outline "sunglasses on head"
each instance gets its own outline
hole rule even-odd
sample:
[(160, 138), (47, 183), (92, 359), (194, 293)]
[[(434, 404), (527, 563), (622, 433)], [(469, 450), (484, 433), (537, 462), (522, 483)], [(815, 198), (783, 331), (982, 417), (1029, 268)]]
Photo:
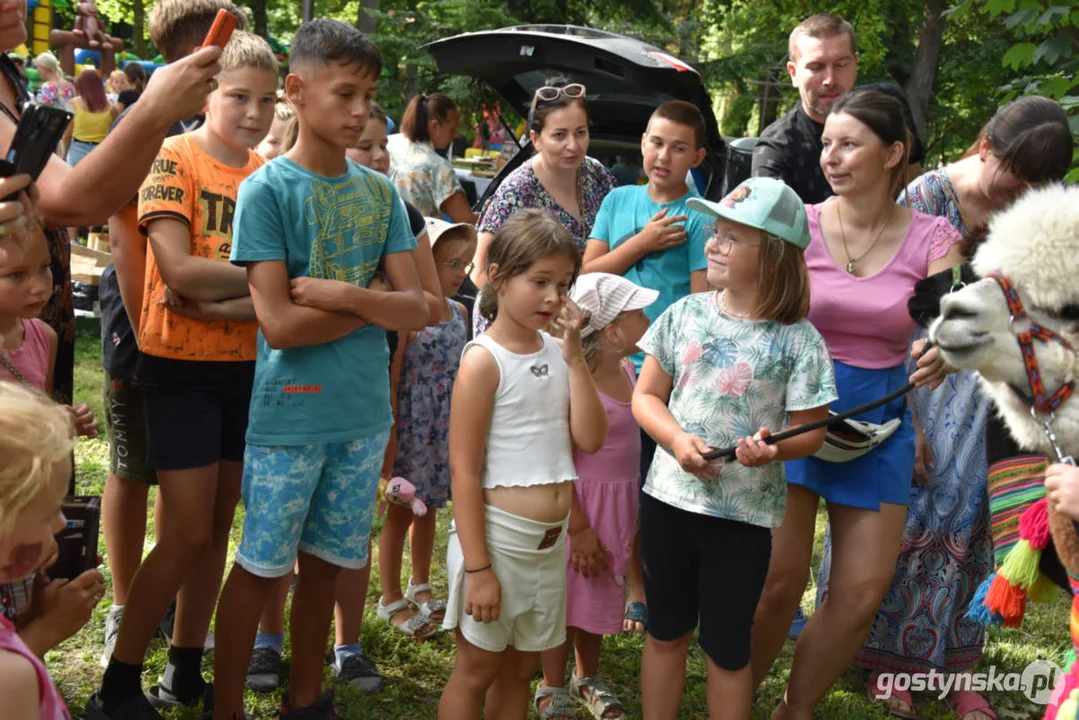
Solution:
[(538, 88), (534, 94), (533, 103), (533, 108), (539, 102), (551, 102), (563, 97), (570, 99), (580, 99), (585, 97), (586, 93), (586, 89), (584, 85), (577, 83), (574, 83), (559, 87), (547, 86)]

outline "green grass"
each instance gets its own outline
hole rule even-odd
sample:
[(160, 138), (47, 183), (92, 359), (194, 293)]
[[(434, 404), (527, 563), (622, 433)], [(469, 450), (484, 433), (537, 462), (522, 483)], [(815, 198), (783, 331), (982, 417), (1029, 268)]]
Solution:
[[(382, 691), (371, 696), (342, 686), (337, 693), (345, 718), (415, 719), (435, 717), (439, 695), (453, 667), (454, 649), (452, 637), (445, 634), (421, 644), (408, 640), (375, 618), (374, 607), (381, 592), (377, 572), (372, 578), (361, 642), (387, 680)], [(1069, 600), (1062, 594), (1053, 602), (1030, 606), (1022, 630), (990, 630), (983, 666), (995, 665), (998, 672), (1018, 672), (1040, 656), (1062, 663), (1068, 644)], [(108, 599), (97, 608), (90, 624), (47, 656), (50, 672), (75, 713), (80, 714), (87, 698), (100, 682), (102, 671), (98, 664)], [(642, 641), (636, 638), (612, 637), (605, 639), (600, 671), (627, 705), (630, 717), (640, 718), (639, 677)], [(854, 719), (887, 717), (868, 700), (864, 692), (865, 675), (852, 669), (831, 691), (818, 708), (817, 718)], [(89, 403), (101, 419), (100, 343), (94, 327), (81, 330), (77, 342), (76, 401)], [(104, 438), (78, 441), (79, 492), (100, 494), (108, 466), (107, 444)], [(680, 718), (707, 718), (705, 695), (705, 665), (700, 649), (693, 645)], [(762, 690), (753, 718), (767, 718), (782, 693), (790, 666), (793, 645), (788, 642)], [(1019, 693), (988, 693), (1000, 720), (1040, 717), (1043, 709), (1032, 705)], [(448, 511), (439, 516), (439, 529), (432, 582), (444, 597), (446, 585), (444, 567), (446, 532), (450, 519)], [(262, 696), (247, 693), (247, 713), (258, 720), (276, 719), (281, 695)], [(155, 639), (147, 664), (146, 683), (152, 682), (165, 666), (166, 645)], [(915, 697), (920, 718), (949, 718), (948, 708), (929, 696)], [(824, 527), (823, 515), (819, 518), (814, 567), (818, 567)], [(815, 587), (808, 588), (802, 606), (811, 610)], [(242, 510), (234, 522), (233, 542), (238, 541)], [(212, 657), (203, 662), (208, 678), (212, 670)], [(193, 718), (192, 712), (172, 717)], [(581, 709), (578, 718), (591, 717)], [(375, 533), (381, 527), (376, 517)], [(406, 552), (405, 571), (409, 570)]]

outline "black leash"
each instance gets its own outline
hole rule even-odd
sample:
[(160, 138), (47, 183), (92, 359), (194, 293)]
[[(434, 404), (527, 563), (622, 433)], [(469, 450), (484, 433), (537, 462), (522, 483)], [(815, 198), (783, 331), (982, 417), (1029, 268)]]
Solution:
[[(841, 425), (844, 421), (891, 402), (902, 397), (915, 388), (914, 383), (909, 383), (883, 397), (866, 404), (835, 415), (830, 414), (827, 418), (790, 429), (764, 438), (763, 441), (767, 446), (824, 427), (829, 427), (833, 425)], [(736, 457), (737, 445), (728, 448), (718, 449), (702, 455), (705, 460), (712, 461), (720, 458), (730, 460)], [(933, 347), (932, 342), (927, 342), (922, 355)]]

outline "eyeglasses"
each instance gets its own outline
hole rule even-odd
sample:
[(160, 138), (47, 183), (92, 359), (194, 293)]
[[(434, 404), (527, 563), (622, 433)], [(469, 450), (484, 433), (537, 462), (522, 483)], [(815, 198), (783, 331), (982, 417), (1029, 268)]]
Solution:
[(705, 243), (714, 242), (720, 255), (725, 257), (730, 255), (731, 251), (734, 247), (759, 247), (759, 243), (749, 243), (742, 241), (737, 238), (726, 229), (717, 226), (704, 229), (705, 238)]
[(538, 88), (535, 93), (532, 104), (533, 108), (540, 102), (552, 102), (562, 97), (570, 99), (580, 99), (586, 97), (586, 89), (584, 85), (577, 83), (574, 83), (559, 87), (547, 86)]
[(465, 264), (457, 260), (453, 260), (441, 263), (456, 272), (462, 272), (465, 274), (470, 274), (475, 267), (474, 262), (469, 262)]

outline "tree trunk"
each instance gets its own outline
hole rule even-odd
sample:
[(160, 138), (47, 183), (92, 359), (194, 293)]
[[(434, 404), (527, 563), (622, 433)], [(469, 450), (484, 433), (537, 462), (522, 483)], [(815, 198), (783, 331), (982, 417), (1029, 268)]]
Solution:
[(147, 46), (145, 36), (145, 11), (144, 0), (133, 0), (132, 5), (133, 14), (132, 31), (133, 49), (135, 55), (144, 60), (148, 59), (147, 56)]
[(920, 34), (912, 72), (905, 89), (917, 130), (923, 141), (927, 141), (926, 133), (929, 107), (932, 96), (943, 39), (944, 19), (940, 16), (946, 5), (945, 0), (926, 0), (924, 19)]
[(268, 24), (267, 5), (266, 0), (249, 0), (248, 4), (252, 11), (253, 21), (253, 30), (254, 34), (264, 37), (268, 37)]
[(367, 11), (378, 9), (378, 0), (360, 0), (357, 23), (357, 28), (365, 35), (370, 36), (377, 30), (377, 21), (375, 17)]

